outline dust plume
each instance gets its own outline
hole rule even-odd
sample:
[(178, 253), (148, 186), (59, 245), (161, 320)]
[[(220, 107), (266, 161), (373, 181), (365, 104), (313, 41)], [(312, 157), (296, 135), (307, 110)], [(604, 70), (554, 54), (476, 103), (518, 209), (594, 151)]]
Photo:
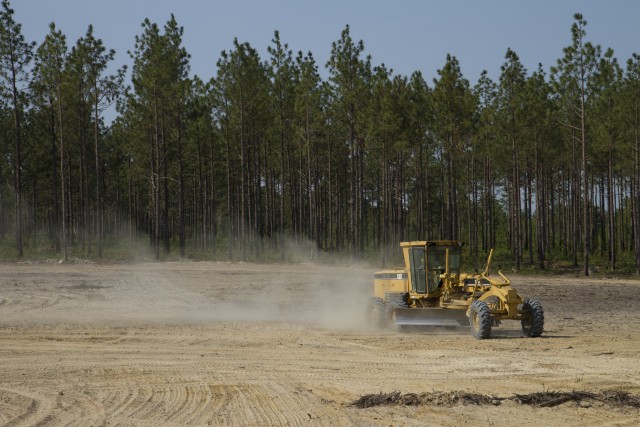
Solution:
[(361, 328), (366, 326), (364, 313), (372, 282), (372, 269), (358, 266), (326, 266), (313, 263), (291, 264), (265, 264), (237, 262), (198, 262), (181, 261), (175, 262), (110, 265), (88, 265), (24, 266), (14, 277), (11, 284), (5, 284), (2, 301), (4, 322), (59, 323), (172, 324), (222, 322), (283, 322), (305, 324), (313, 327), (338, 329)]

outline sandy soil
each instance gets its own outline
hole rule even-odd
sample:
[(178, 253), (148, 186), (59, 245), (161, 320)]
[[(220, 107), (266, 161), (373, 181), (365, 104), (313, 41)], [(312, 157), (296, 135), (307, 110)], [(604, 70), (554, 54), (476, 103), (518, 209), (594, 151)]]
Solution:
[(522, 338), (517, 324), (504, 322), (491, 340), (477, 341), (465, 332), (432, 333), (420, 329), (402, 333), (370, 329), (362, 313), (370, 290), (373, 270), (359, 267), (178, 262), (122, 265), (70, 264), (0, 264), (0, 425), (116, 425), (139, 426), (228, 425), (383, 425), (594, 425), (638, 425), (640, 409), (603, 404), (583, 405), (571, 401), (551, 408), (530, 407), (510, 400), (498, 405), (465, 405), (379, 406), (363, 409), (350, 405), (361, 396), (372, 393), (398, 391), (405, 393), (464, 391), (505, 397), (548, 390), (597, 392), (618, 389), (640, 396), (640, 281), (609, 279), (511, 277), (516, 288), (525, 296), (539, 298), (545, 309), (545, 334), (539, 339)]

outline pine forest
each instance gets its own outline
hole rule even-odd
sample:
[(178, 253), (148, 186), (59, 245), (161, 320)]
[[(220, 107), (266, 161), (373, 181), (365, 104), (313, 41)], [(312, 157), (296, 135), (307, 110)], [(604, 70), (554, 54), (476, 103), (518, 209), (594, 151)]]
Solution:
[[(371, 261), (380, 266), (397, 264), (400, 241), (435, 239), (463, 240), (468, 267), (481, 268), (491, 247), (500, 266), (516, 270), (570, 270), (586, 275), (598, 271), (640, 273), (640, 54), (618, 60), (613, 50), (589, 41), (587, 20), (577, 13), (557, 47), (563, 54), (551, 67), (526, 70), (516, 52), (508, 48), (495, 81), (485, 71), (479, 76), (466, 76), (453, 53), (442, 59), (435, 79), (427, 81), (419, 71), (400, 76), (385, 64), (377, 64), (347, 25), (330, 47), (329, 61), (317, 64), (312, 52), (293, 52), (276, 30), (264, 57), (250, 43), (233, 39), (207, 77), (190, 75), (190, 56), (183, 44), (183, 29), (172, 15), (164, 25), (145, 20), (131, 47), (129, 67), (113, 63), (115, 54), (89, 26), (81, 39), (71, 42), (52, 22), (47, 37), (37, 42), (27, 41), (8, 1), (3, 0), (0, 10), (0, 251), (2, 258), (114, 258), (145, 253), (151, 259), (185, 258), (260, 261), (295, 261), (298, 257)], [(115, 109), (114, 119), (105, 120), (105, 111)]]

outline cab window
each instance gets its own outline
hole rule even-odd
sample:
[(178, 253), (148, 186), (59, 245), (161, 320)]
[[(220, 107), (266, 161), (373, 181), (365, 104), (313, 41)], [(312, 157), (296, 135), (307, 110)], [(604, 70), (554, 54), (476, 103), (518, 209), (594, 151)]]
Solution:
[(432, 292), (436, 290), (441, 283), (440, 275), (445, 273), (446, 267), (446, 252), (449, 248), (449, 273), (455, 275), (460, 273), (461, 251), (461, 247), (449, 246), (429, 246), (427, 250), (428, 287), (428, 292)]

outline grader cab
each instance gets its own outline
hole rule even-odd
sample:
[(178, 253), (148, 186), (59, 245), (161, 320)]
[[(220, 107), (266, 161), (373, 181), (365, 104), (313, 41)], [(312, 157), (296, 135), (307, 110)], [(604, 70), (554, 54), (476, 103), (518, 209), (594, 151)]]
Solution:
[(493, 250), (489, 255), (485, 269), (481, 272), (472, 273), (461, 273), (462, 243), (457, 241), (440, 240), (401, 242), (406, 267), (376, 272), (374, 280), (374, 294), (370, 302), (370, 313), (372, 322), (377, 325), (394, 327), (411, 325), (418, 326), (469, 326), (473, 336), (478, 339), (490, 338), (492, 326), (498, 326), (502, 320), (517, 320), (521, 322), (523, 335), (536, 338), (542, 334), (544, 326), (544, 316), (542, 307), (538, 301), (531, 299), (523, 300), (502, 272), (498, 270), (498, 277), (490, 276), (489, 271)]

